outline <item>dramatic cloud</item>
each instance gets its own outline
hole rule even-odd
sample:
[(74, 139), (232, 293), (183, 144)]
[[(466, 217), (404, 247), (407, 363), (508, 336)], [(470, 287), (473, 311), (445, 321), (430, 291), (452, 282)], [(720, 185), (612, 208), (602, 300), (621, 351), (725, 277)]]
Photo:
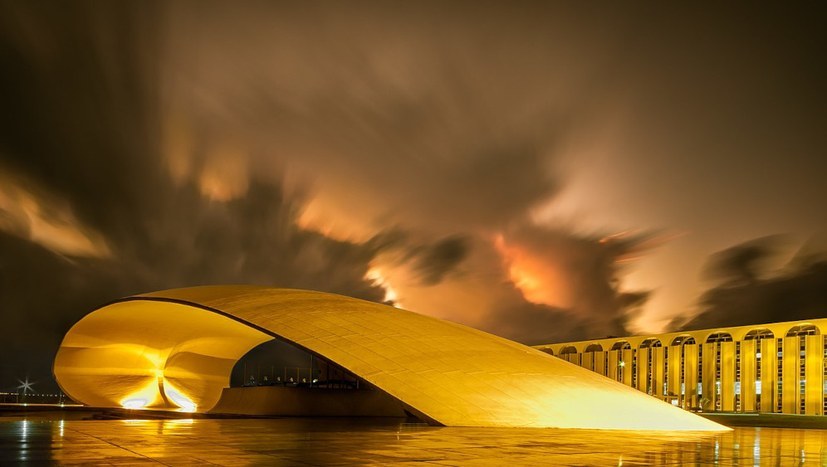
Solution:
[(772, 263), (778, 264), (777, 256), (785, 249), (782, 236), (759, 238), (727, 249), (712, 256), (710, 260), (710, 268), (719, 282), (704, 293), (700, 300), (700, 314), (687, 321), (674, 323), (684, 329), (697, 329), (822, 318), (827, 308), (827, 250), (814, 239), (804, 245), (789, 262), (781, 267), (771, 268)]
[(80, 224), (67, 202), (25, 187), (25, 181), (11, 175), (7, 169), (0, 173), (0, 231), (4, 231), (38, 244), (56, 253), (70, 256), (91, 257), (106, 257), (110, 255), (109, 248), (100, 234)]
[[(270, 177), (265, 181), (245, 175), (243, 196), (221, 196), (205, 190), (203, 180), (175, 180), (166, 173), (162, 161), (158, 123), (162, 119), (156, 97), (154, 25), (155, 17), (123, 5), (98, 5), (94, 10), (64, 6), (63, 15), (51, 16), (52, 4), (44, 7), (9, 5), (1, 52), (5, 64), (18, 71), (0, 78), (7, 111), (2, 114), (0, 149), (3, 185), (0, 191), (0, 279), (4, 321), (14, 332), (3, 337), (2, 353), (26, 357), (3, 360), (3, 391), (28, 373), (34, 380), (49, 381), (51, 358), (67, 328), (91, 309), (120, 296), (156, 289), (209, 283), (256, 283), (325, 290), (379, 301), (385, 292), (364, 278), (375, 252), (372, 246), (334, 240), (296, 226), (302, 196), (288, 193), (277, 179)], [(39, 41), (26, 41), (25, 32), (36, 32)], [(41, 44), (43, 56), (29, 48)]]
[[(315, 189), (304, 220), (315, 228), (328, 229), (332, 223), (345, 224), (340, 230), (359, 230), (352, 223), (374, 232), (390, 224), (415, 225), (416, 229), (445, 231), (501, 227), (556, 191), (552, 161), (574, 110), (538, 105), (562, 94), (536, 78), (516, 89), (516, 78), (536, 74), (530, 58), (511, 63), (510, 57), (478, 51), (464, 42), (480, 35), (476, 25), (458, 24), (455, 34), (447, 34), (446, 25), (423, 23), (418, 15), (436, 13), (421, 7), (413, 17), (379, 8), (337, 7), (294, 16), (260, 14), (209, 2), (197, 21), (175, 8), (164, 60), (164, 92), (178, 126), (170, 139), (207, 141), (207, 148), (218, 145), (236, 148), (224, 153), (235, 162), (242, 158), (261, 175), (286, 167), (289, 180), (311, 180)], [(189, 167), (192, 175), (204, 179), (212, 164), (221, 165), (222, 152), (190, 147), (189, 154), (172, 153), (170, 167)], [(183, 139), (178, 133), (195, 135)], [(300, 40), (301, 53), (294, 48)]]
[[(507, 232), (498, 239), (497, 245), (504, 258), (510, 281), (531, 306), (512, 305), (515, 311), (503, 306), (497, 322), (512, 321), (508, 327), (513, 337), (518, 338), (530, 332), (538, 344), (542, 339), (542, 332), (546, 333), (545, 340), (558, 340), (573, 336), (587, 338), (596, 336), (621, 335), (626, 332), (626, 323), (646, 300), (649, 293), (644, 291), (634, 292), (621, 290), (620, 280), (623, 261), (633, 257), (648, 249), (655, 236), (651, 234), (625, 234), (608, 237), (575, 234), (561, 230), (552, 230), (535, 226), (524, 226)], [(542, 306), (549, 308), (543, 317)]]
[(723, 285), (729, 286), (750, 285), (768, 275), (772, 261), (783, 251), (782, 236), (771, 236), (757, 239), (734, 246), (712, 255), (709, 260), (705, 269), (705, 276), (710, 279)]
[[(531, 343), (624, 333), (651, 293), (625, 286), (623, 265), (654, 246), (657, 237), (648, 225), (625, 225), (627, 212), (650, 210), (648, 202), (620, 204), (623, 228), (643, 228), (643, 233), (617, 234), (598, 220), (588, 230), (576, 222), (553, 221), (576, 161), (594, 152), (651, 154), (649, 164), (628, 164), (587, 189), (594, 198), (613, 199), (607, 186), (631, 172), (648, 174), (662, 158), (662, 147), (624, 146), (633, 135), (638, 141), (660, 141), (688, 122), (703, 121), (701, 90), (676, 84), (685, 75), (707, 87), (715, 99), (734, 93), (710, 85), (714, 76), (730, 76), (727, 59), (717, 73), (688, 54), (682, 37), (669, 37), (671, 27), (686, 27), (652, 20), (657, 11), (594, 12), (593, 5), (543, 5), (530, 3), (0, 2), (0, 285), (3, 314), (18, 332), (0, 343), (0, 353), (21, 354), (27, 346), (37, 349), (30, 358), (7, 363), (0, 376), (0, 390), (28, 371), (48, 380), (49, 364), (63, 332), (96, 305), (128, 294), (203, 283), (251, 283), (317, 289), (390, 303)], [(761, 252), (753, 248), (734, 252), (738, 265), (712, 269), (749, 278), (747, 282), (765, 280), (757, 271)], [(694, 208), (692, 190), (674, 189), (672, 179), (657, 193), (681, 193)], [(751, 55), (745, 59), (752, 77), (762, 62)], [(719, 45), (714, 38), (698, 46), (703, 55)], [(680, 118), (663, 118), (667, 107), (680, 107)], [(683, 107), (670, 100), (690, 90)], [(706, 155), (694, 145), (679, 149)]]
[[(563, 36), (582, 33), (566, 19), (551, 17), (538, 21), (523, 10), (474, 5), (474, 21), (466, 20), (470, 5), (440, 6), (328, 5), (284, 12), (284, 5), (234, 8), (221, 3), (199, 4), (199, 16), (191, 16), (186, 2), (170, 9), (171, 27), (162, 59), (165, 101), (174, 117), (167, 133), (167, 163), (176, 178), (203, 179), (205, 169), (222, 157), (212, 146), (234, 147), (225, 153), (263, 176), (284, 173), (289, 185), (311, 184), (298, 224), (328, 237), (380, 245), (368, 277), (388, 291), (385, 298), (417, 311), (471, 324), (520, 339), (545, 332), (545, 339), (566, 337), (565, 327), (538, 327), (515, 317), (526, 304), (547, 305), (552, 316), (562, 308), (566, 320), (585, 328), (584, 321), (620, 323), (621, 296), (618, 271), (609, 264), (621, 258), (600, 242), (601, 235), (576, 235), (560, 227), (553, 236), (557, 245), (527, 248), (541, 269), (534, 291), (511, 284), (519, 279), (504, 273), (513, 260), (503, 257), (523, 242), (515, 238), (507, 251), (494, 246), (510, 230), (548, 230), (529, 221), (531, 210), (553, 199), (562, 186), (561, 157), (577, 151), (587, 134), (593, 137), (605, 117), (606, 102), (596, 103), (602, 92), (584, 77), (613, 61), (611, 41), (595, 47), (593, 62), (570, 54)], [(548, 304), (535, 294), (567, 294), (566, 302)], [(244, 191), (243, 184), (228, 182), (220, 193)], [(564, 283), (551, 284), (554, 275), (577, 276)], [(501, 327), (501, 317), (514, 314), (513, 324)], [(614, 323), (606, 328), (619, 333), (624, 328)], [(600, 34), (593, 24), (587, 34)], [(581, 260), (601, 267), (576, 264)]]
[[(520, 56), (510, 53), (533, 35), (556, 35), (518, 10), (481, 23), (460, 21), (464, 7), (445, 17), (435, 6), (387, 8), (293, 6), (267, 3), (232, 7), (227, 3), (3, 5), (2, 60), (7, 73), (0, 79), (6, 111), (2, 114), (0, 228), (6, 235), (2, 259), (4, 309), (12, 314), (21, 339), (4, 340), (4, 350), (17, 352), (27, 343), (37, 348), (39, 357), (4, 369), (4, 382), (32, 367), (42, 380), (60, 336), (74, 321), (99, 304), (130, 293), (196, 284), (244, 282), (326, 290), (379, 301), (388, 301), (526, 341), (581, 336), (584, 323), (612, 322), (598, 332), (621, 332), (624, 307), (612, 264), (619, 255), (598, 240), (532, 226), (527, 220), (531, 208), (548, 201), (559, 189), (557, 162), (570, 134), (589, 118), (588, 105), (576, 110), (571, 93), (583, 65), (561, 55), (559, 41), (550, 40)], [(567, 299), (550, 303), (506, 271), (524, 268), (540, 288), (553, 287)], [(551, 267), (528, 272), (524, 261), (508, 256), (519, 248)], [(558, 64), (575, 73), (557, 74), (539, 59), (549, 53), (560, 55)], [(504, 44), (486, 38), (507, 31)], [(532, 33), (514, 35), (527, 20)], [(508, 250), (497, 250), (496, 239), (507, 241)], [(475, 296), (457, 303), (450, 296)]]

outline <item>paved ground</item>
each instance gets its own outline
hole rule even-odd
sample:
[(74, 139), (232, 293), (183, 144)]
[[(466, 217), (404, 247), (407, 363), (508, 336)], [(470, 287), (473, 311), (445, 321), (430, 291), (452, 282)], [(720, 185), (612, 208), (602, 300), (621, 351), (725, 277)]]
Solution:
[(282, 466), (333, 465), (504, 466), (535, 465), (827, 465), (827, 431), (765, 428), (739, 428), (732, 432), (718, 435), (664, 434), (580, 430), (441, 428), (376, 421), (308, 419), (239, 420), (235, 419), (161, 420), (22, 420), (7, 417), (0, 419), (0, 465), (39, 464), (122, 465), (153, 464), (180, 466), (195, 465), (275, 465)]

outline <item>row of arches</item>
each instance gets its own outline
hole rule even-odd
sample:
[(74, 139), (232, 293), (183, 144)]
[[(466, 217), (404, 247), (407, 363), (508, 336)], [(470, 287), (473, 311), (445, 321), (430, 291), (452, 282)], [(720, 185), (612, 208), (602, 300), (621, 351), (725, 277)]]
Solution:
[(824, 415), (827, 404), (825, 385), (827, 381), (827, 337), (820, 331), (827, 328), (827, 319), (804, 322), (778, 323), (759, 326), (705, 330), (649, 336), (637, 336), (538, 346), (541, 350), (687, 409), (742, 412), (767, 412)]
[[(603, 341), (611, 340), (610, 338), (580, 343), (549, 345), (536, 346), (541, 350), (552, 355), (562, 355), (579, 353), (578, 347), (583, 347), (582, 352), (596, 352), (608, 350), (618, 350), (636, 348), (654, 348), (663, 346), (663, 339), (656, 337), (648, 337), (642, 339), (635, 348), (629, 340), (618, 340), (608, 345)], [(790, 337), (822, 334), (819, 327), (813, 324), (806, 323), (793, 326), (779, 337)], [(752, 340), (771, 339), (777, 337), (770, 328), (754, 328), (743, 334), (742, 340)], [(732, 342), (736, 340), (731, 332), (720, 331), (722, 332), (709, 332), (703, 343)], [(699, 343), (691, 333), (676, 335), (669, 340), (669, 346), (678, 346)], [(705, 331), (694, 331), (693, 333), (702, 333)]]

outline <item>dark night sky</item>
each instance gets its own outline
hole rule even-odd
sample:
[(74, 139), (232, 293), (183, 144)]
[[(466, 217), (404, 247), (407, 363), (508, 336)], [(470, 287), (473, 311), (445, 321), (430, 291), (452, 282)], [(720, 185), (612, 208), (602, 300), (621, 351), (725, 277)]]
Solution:
[(0, 311), (2, 318), (0, 390), (10, 390), (26, 375), (48, 387), (51, 360), (63, 334), (74, 322), (100, 304), (128, 294), (197, 284), (251, 283), (324, 290), (380, 301), (463, 323), (529, 343), (802, 318), (827, 317), (826, 99), (827, 16), (814, 4), (710, 5), (499, 2), (0, 2)]

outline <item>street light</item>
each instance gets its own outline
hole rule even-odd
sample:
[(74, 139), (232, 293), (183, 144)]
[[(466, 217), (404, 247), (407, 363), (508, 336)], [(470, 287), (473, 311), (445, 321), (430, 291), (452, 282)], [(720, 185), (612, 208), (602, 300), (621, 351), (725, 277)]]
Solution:
[[(21, 390), (24, 396), (30, 391), (34, 392), (33, 391), (32, 386), (36, 383), (28, 381), (28, 377), (26, 377), (25, 381), (21, 380), (18, 380), (19, 383), (22, 383), (16, 389)], [(20, 391), (18, 391), (17, 398), (17, 403), (21, 402), (20, 401)]]

